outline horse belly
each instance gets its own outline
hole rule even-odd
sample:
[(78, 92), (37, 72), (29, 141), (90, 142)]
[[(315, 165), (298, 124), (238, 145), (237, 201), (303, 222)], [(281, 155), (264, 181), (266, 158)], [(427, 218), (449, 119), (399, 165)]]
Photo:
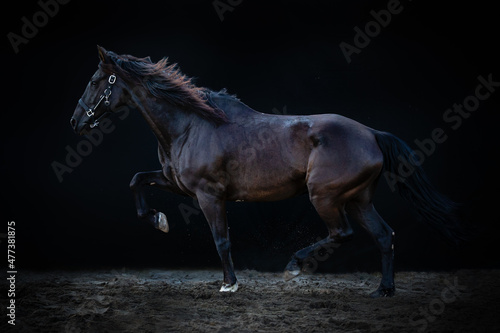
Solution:
[(305, 171), (294, 169), (288, 165), (284, 165), (272, 159), (259, 159), (260, 163), (251, 164), (236, 174), (232, 178), (227, 190), (228, 200), (233, 201), (273, 201), (286, 199), (307, 192), (305, 176)]
[(248, 128), (240, 135), (236, 145), (232, 145), (231, 152), (232, 163), (228, 163), (228, 172), (230, 181), (227, 190), (229, 200), (262, 201), (272, 201), (285, 199), (307, 192), (306, 179), (307, 163), (310, 152), (310, 143), (307, 136), (307, 132), (310, 126), (308, 117), (278, 117), (264, 116), (265, 122), (254, 124), (253, 128)]

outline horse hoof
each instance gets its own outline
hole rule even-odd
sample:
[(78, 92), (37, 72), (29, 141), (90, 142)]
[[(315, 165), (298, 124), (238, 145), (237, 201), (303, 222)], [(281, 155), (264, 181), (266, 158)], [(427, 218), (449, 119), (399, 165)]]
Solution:
[(223, 284), (220, 290), (220, 292), (236, 292), (238, 289), (238, 284), (236, 281), (236, 283), (232, 285), (228, 284)]
[(393, 297), (395, 293), (395, 289), (394, 287), (390, 288), (381, 288), (379, 287), (378, 289), (370, 294), (370, 297), (373, 298), (389, 297)]
[(157, 212), (155, 215), (155, 222), (156, 228), (166, 233), (170, 232), (169, 231), (169, 227), (167, 219), (165, 214), (161, 212)]
[(296, 257), (292, 256), (291, 260), (290, 260), (285, 269), (284, 274), (284, 281), (288, 281), (296, 277), (301, 274), (301, 267)]
[(299, 270), (295, 270), (289, 271), (291, 270), (285, 270), (284, 273), (284, 280), (287, 281), (291, 280), (295, 278), (299, 275), (300, 275), (301, 271)]

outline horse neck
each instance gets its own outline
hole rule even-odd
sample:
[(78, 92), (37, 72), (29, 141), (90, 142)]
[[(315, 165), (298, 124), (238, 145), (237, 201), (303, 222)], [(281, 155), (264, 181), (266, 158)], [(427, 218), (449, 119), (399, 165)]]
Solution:
[(163, 148), (169, 150), (173, 142), (187, 132), (191, 126), (193, 119), (192, 115), (169, 103), (161, 99), (152, 96), (148, 94), (141, 94), (138, 96), (136, 95), (134, 99), (134, 103), (139, 110), (157, 138)]

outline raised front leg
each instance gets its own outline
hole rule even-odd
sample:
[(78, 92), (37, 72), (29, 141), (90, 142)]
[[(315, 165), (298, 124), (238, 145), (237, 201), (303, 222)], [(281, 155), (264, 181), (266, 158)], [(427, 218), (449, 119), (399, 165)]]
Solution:
[(230, 242), (225, 207), (225, 201), (208, 194), (202, 194), (197, 196), (198, 201), (211, 229), (217, 250), (222, 262), (224, 277), (223, 285), (220, 290), (222, 292), (235, 292), (238, 288), (237, 280), (234, 271), (230, 250)]
[(166, 233), (169, 231), (167, 219), (164, 213), (158, 212), (154, 209), (150, 209), (145, 199), (144, 192), (144, 186), (152, 186), (175, 193), (178, 193), (179, 190), (164, 177), (162, 170), (157, 171), (143, 172), (137, 173), (132, 179), (130, 185), (131, 190), (133, 191), (136, 205), (138, 218), (149, 223), (158, 229)]

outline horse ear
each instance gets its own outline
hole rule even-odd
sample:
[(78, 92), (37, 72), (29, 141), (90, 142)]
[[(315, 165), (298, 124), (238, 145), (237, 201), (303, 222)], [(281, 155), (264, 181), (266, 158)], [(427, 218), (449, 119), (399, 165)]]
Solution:
[(108, 51), (102, 47), (98, 45), (97, 45), (99, 60), (104, 63), (105, 63), (109, 60)]

